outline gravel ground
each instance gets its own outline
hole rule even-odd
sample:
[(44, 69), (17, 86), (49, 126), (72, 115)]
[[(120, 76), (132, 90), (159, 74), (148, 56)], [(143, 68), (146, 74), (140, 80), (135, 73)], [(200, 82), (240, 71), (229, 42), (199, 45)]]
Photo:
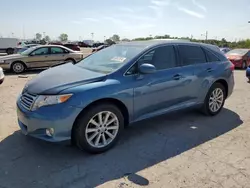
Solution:
[(227, 188), (240, 187), (250, 187), (250, 122), (249, 111), (250, 97), (248, 93), (250, 89), (245, 77), (244, 71), (235, 71), (236, 86), (233, 95), (228, 99), (222, 112), (217, 117), (206, 117), (194, 111), (187, 111), (159, 117), (136, 124), (127, 128), (119, 144), (113, 149), (103, 154), (97, 155), (90, 155), (79, 151), (74, 147), (48, 143), (24, 136), (20, 133), (17, 123), (15, 101), (17, 97), (27, 80), (31, 79), (37, 73), (30, 72), (22, 77), (14, 75), (7, 75), (4, 83), (0, 87), (0, 188), (31, 188), (50, 187), (54, 188), (61, 187), (69, 188), (100, 187), (117, 187), (121, 188), (130, 187), (168, 187), (196, 188), (221, 187)]

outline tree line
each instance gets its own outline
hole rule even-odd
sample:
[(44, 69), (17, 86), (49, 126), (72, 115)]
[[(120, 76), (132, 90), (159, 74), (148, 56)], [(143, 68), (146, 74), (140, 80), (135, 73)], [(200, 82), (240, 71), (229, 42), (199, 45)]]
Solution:
[[(121, 41), (125, 42), (134, 41), (143, 41), (155, 39), (174, 39), (189, 40), (193, 42), (198, 42), (216, 45), (220, 47), (239, 48), (250, 48), (250, 39), (243, 40), (237, 41), (231, 42), (233, 41), (228, 41), (224, 38), (220, 39), (222, 40), (210, 39), (204, 40), (191, 38), (189, 37), (173, 37), (167, 34), (165, 35), (160, 35), (154, 36), (154, 37), (150, 35), (149, 37), (141, 37), (130, 40), (132, 39), (123, 38), (122, 40), (118, 34), (114, 34), (113, 36), (105, 40), (105, 43), (110, 44), (114, 44)], [(48, 35), (44, 36), (41, 35), (43, 34), (37, 33), (36, 32), (35, 39), (40, 41), (41, 40), (48, 42), (51, 40), (49, 36)], [(65, 33), (61, 33), (58, 38), (61, 42), (65, 42), (68, 41), (68, 35)]]

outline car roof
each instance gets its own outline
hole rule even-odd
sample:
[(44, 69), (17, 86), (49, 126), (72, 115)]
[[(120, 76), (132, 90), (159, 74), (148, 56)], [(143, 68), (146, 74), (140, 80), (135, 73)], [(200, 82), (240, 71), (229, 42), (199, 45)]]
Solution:
[(148, 48), (164, 44), (185, 44), (198, 45), (210, 48), (211, 49), (218, 51), (219, 49), (219, 47), (214, 45), (209, 44), (201, 43), (192, 42), (188, 40), (172, 39), (156, 39), (156, 40), (138, 41), (127, 42), (116, 44), (117, 45), (122, 45), (139, 46), (145, 46), (145, 48)]

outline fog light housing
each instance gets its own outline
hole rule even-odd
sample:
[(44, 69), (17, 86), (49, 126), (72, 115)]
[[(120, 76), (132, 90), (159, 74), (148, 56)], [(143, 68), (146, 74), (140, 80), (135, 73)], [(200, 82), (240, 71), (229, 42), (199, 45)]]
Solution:
[(47, 128), (46, 131), (46, 135), (50, 137), (52, 137), (54, 134), (54, 129), (52, 128)]

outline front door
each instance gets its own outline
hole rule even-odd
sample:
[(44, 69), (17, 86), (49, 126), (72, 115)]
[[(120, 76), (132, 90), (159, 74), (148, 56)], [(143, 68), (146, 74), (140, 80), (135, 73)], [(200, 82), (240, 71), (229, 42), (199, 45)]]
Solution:
[(42, 47), (37, 49), (36, 49), (32, 52), (30, 53), (27, 61), (26, 62), (29, 68), (36, 68), (43, 67), (47, 67), (50, 61), (49, 56), (50, 58), (49, 48), (47, 47)]
[(151, 63), (156, 67), (157, 71), (152, 74), (139, 74), (134, 77), (134, 119), (138, 120), (161, 114), (169, 110), (179, 104), (183, 102), (183, 98), (185, 95), (182, 85), (182, 79), (181, 68), (178, 64), (175, 47), (171, 45), (166, 45), (168, 46), (159, 47), (150, 51), (145, 55), (137, 62), (139, 67), (143, 63)]

